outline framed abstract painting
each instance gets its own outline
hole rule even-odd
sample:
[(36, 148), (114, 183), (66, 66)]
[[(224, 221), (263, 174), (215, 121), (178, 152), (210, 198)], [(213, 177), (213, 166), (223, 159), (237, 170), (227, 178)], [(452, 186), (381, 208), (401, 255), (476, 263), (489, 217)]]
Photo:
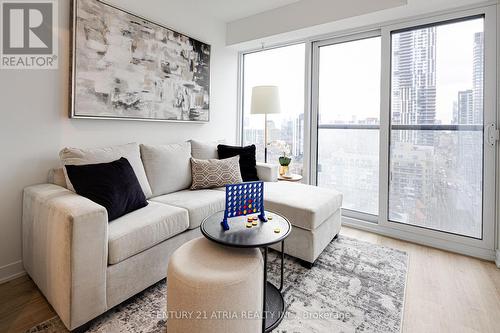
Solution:
[(71, 118), (140, 120), (157, 121), (205, 122), (210, 120), (210, 65), (211, 47), (207, 44), (177, 32), (173, 30), (99, 0), (74, 0), (72, 8), (73, 12), (71, 98)]

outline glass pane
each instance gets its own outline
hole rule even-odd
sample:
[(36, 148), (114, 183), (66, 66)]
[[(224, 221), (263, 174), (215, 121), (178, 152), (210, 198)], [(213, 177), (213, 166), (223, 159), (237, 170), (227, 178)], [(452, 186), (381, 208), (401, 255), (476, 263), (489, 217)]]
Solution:
[(244, 57), (243, 78), (243, 103), (243, 140), (245, 145), (256, 144), (257, 148), (257, 161), (264, 161), (264, 115), (250, 115), (252, 87), (262, 85), (276, 85), (280, 88), (281, 108), (281, 114), (268, 116), (268, 140), (270, 144), (268, 148), (268, 162), (278, 164), (278, 158), (283, 154), (282, 147), (286, 146), (289, 156), (293, 157), (290, 166), (290, 171), (302, 175), (303, 171), (304, 141), (304, 95), (305, 73), (305, 44), (294, 45), (247, 54)]
[(319, 92), (319, 124), (379, 124), (380, 107), (381, 37), (376, 37), (320, 47)]
[(392, 34), (392, 84), (390, 169), (389, 220), (477, 238), (482, 238), (483, 124), (483, 88), (484, 60), (483, 17), (400, 32)]
[(344, 194), (343, 208), (378, 215), (379, 158), (379, 130), (353, 129), (319, 129), (318, 136), (318, 186), (334, 188)]
[[(482, 131), (397, 131), (393, 130), (390, 161), (391, 174), (390, 185), (389, 219), (395, 221), (477, 238), (481, 238), (482, 204)], [(409, 142), (406, 137), (413, 137), (415, 142)], [(430, 142), (434, 145), (420, 144), (417, 142)]]
[(344, 194), (343, 208), (371, 214), (378, 215), (379, 143), (380, 90), (381, 60), (381, 37), (375, 37), (320, 47), (319, 86), (318, 172), (318, 186), (334, 188)]
[[(406, 31), (392, 34), (392, 124), (417, 124), (421, 125), (436, 124), (482, 124), (483, 106), (483, 71), (484, 67), (483, 24), (484, 18), (478, 18), (470, 20)], [(464, 116), (464, 112), (469, 114), (469, 119)]]

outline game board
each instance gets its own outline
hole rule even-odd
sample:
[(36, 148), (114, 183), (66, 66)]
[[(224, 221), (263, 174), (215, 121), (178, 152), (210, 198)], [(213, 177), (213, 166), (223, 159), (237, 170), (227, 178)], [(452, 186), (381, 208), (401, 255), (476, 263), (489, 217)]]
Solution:
[(235, 217), (259, 213), (258, 218), (263, 222), (267, 222), (264, 209), (264, 183), (261, 181), (256, 181), (254, 182), (249, 182), (238, 184), (234, 184), (226, 185), (226, 196), (224, 218), (221, 224), (224, 230), (230, 230), (227, 219)]

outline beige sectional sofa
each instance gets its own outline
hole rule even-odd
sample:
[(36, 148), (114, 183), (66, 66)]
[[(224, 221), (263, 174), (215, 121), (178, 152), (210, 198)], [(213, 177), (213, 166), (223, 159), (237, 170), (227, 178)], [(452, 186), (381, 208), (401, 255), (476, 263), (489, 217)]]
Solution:
[[(80, 327), (94, 318), (165, 277), (169, 257), (180, 245), (200, 235), (199, 226), (205, 217), (224, 208), (225, 194), (221, 189), (190, 190), (190, 157), (201, 158), (217, 158), (216, 144), (203, 144), (194, 141), (180, 144), (151, 146), (134, 144), (119, 147), (120, 153), (141, 159), (150, 188), (148, 199), (149, 205), (108, 223), (107, 213), (105, 208), (69, 190), (62, 168), (50, 170), (48, 183), (28, 187), (24, 190), (23, 213), (23, 261), (25, 269), (70, 330)], [(340, 231), (340, 210), (342, 195), (335, 191), (295, 183), (277, 182), (277, 165), (258, 163), (258, 177), (265, 181), (265, 209), (276, 211), (287, 217), (294, 226), (292, 233), (285, 243), (285, 252), (312, 264), (327, 245)], [(64, 150), (61, 155), (64, 163), (84, 163), (96, 151), (76, 150)], [(97, 151), (97, 155), (110, 161), (116, 158), (116, 150), (112, 147)]]

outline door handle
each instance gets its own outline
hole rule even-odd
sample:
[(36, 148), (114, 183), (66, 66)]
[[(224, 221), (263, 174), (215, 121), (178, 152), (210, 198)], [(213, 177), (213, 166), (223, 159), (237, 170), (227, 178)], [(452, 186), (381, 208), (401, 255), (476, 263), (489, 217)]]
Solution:
[(489, 145), (493, 147), (495, 146), (497, 140), (499, 140), (500, 136), (500, 131), (496, 128), (496, 124), (494, 123), (492, 123), (487, 126), (487, 140)]

